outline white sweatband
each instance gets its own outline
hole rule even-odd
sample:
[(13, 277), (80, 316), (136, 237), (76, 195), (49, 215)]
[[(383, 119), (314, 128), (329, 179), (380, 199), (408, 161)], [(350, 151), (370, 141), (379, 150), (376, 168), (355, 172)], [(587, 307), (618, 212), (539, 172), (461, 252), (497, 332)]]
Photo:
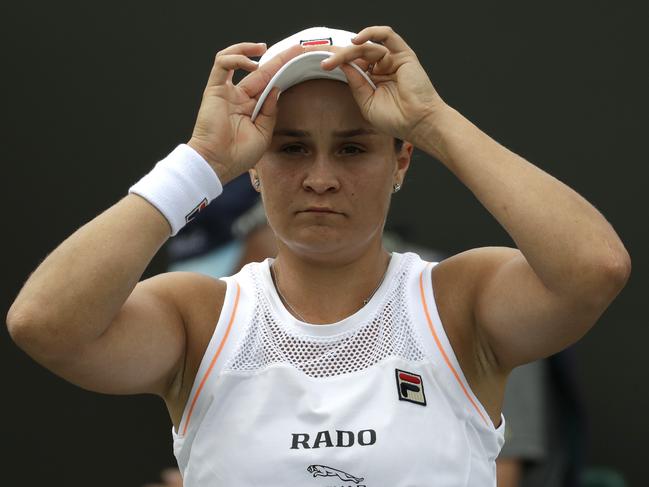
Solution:
[(129, 189), (129, 193), (134, 193), (145, 199), (160, 211), (170, 224), (172, 236), (176, 235), (185, 224), (190, 221), (215, 198), (222, 193), (222, 185), (216, 173), (200, 154), (186, 144), (180, 144), (167, 157), (157, 163), (152, 170)]

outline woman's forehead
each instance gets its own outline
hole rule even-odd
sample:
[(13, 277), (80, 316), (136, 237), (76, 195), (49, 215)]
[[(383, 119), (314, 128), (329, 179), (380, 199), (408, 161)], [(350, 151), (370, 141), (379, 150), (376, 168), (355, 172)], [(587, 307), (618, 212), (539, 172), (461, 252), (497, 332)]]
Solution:
[(335, 126), (341, 130), (352, 130), (360, 128), (371, 129), (371, 125), (364, 119), (348, 85), (343, 82), (328, 80), (318, 79), (304, 82), (294, 86), (282, 93), (278, 101), (277, 128), (300, 128), (320, 126), (324, 125)]

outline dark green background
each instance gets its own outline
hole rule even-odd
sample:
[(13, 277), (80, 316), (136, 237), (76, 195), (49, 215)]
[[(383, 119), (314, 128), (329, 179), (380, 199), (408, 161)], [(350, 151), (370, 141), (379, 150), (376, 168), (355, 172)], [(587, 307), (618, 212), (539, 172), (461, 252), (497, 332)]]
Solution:
[[(215, 51), (242, 40), (274, 42), (301, 28), (318, 24), (356, 30), (371, 24), (391, 24), (414, 48), (442, 96), (490, 135), (573, 187), (598, 207), (617, 230), (632, 255), (634, 270), (629, 284), (591, 333), (578, 344), (579, 374), (590, 413), (591, 443), (588, 464), (613, 466), (624, 473), (631, 486), (646, 485), (649, 394), (647, 386), (649, 328), (646, 317), (648, 227), (647, 195), (648, 5), (647, 1), (527, 2), (177, 2), (162, 0), (154, 2), (28, 2), (2, 5), (2, 179), (4, 188), (2, 309), (5, 313), (27, 275), (63, 238), (124, 195), (132, 183), (178, 143), (188, 140)], [(160, 468), (173, 463), (170, 424), (162, 401), (152, 396), (114, 397), (87, 392), (69, 384), (34, 363), (11, 342), (3, 326), (0, 337), (3, 383), (0, 411), (4, 426), (1, 485), (135, 487), (156, 478)], [(460, 183), (440, 164), (419, 153), (401, 191), (395, 198), (390, 223), (417, 243), (455, 252), (476, 246), (510, 244), (508, 236)], [(165, 264), (158, 258), (148, 272), (160, 272)]]

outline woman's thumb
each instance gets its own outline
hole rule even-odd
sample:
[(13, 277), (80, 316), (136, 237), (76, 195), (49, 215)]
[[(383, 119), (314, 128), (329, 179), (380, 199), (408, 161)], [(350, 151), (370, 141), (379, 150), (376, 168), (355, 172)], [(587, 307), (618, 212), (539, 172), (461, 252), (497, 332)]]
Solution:
[(272, 130), (273, 130), (277, 113), (277, 105), (280, 92), (279, 88), (274, 87), (267, 96), (261, 109), (254, 122), (263, 132), (272, 136)]

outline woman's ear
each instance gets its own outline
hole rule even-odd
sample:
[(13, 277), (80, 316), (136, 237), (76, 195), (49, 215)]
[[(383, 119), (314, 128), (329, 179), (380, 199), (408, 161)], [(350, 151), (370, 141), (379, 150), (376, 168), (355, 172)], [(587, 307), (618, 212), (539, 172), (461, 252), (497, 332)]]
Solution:
[(259, 176), (255, 168), (248, 170), (251, 182), (251, 183), (257, 192), (260, 192), (261, 182), (259, 178)]
[(400, 149), (396, 155), (397, 164), (395, 170), (394, 178), (395, 180), (394, 182), (402, 185), (407, 171), (409, 167), (414, 148), (412, 144), (404, 140)]

